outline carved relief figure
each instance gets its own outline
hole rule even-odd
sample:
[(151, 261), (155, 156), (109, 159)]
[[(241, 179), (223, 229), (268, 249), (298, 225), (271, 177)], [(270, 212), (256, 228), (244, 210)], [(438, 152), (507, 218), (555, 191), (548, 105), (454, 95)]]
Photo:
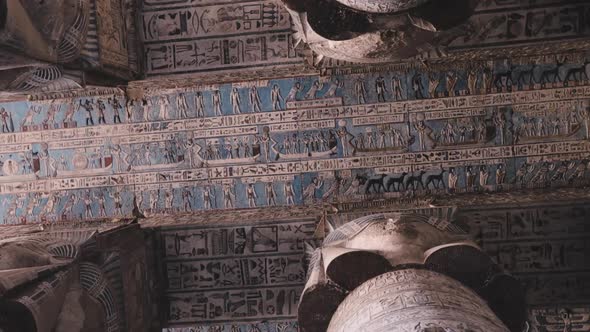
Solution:
[(251, 107), (251, 109), (253, 113), (262, 112), (261, 107), (261, 101), (256, 86), (252, 86), (249, 93), (249, 99)]
[(277, 111), (282, 110), (282, 108), (281, 103), (284, 103), (284, 100), (282, 96), (281, 97), (281, 92), (279, 87), (278, 84), (274, 84), (271, 93), (272, 111)]
[(358, 104), (365, 104), (366, 102), (366, 90), (364, 84), (364, 82), (362, 78), (358, 78), (355, 82), (354, 89)]
[(240, 97), (238, 89), (234, 87), (230, 95), (230, 99), (231, 101), (233, 114), (241, 114), (241, 104)]

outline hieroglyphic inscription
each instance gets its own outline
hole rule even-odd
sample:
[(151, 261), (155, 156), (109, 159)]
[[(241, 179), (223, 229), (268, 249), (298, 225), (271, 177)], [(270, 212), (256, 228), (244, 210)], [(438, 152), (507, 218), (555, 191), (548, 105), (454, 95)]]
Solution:
[(168, 305), (168, 320), (171, 325), (192, 323), (199, 324), (231, 322), (235, 320), (244, 321), (276, 320), (293, 319), (296, 314), (297, 303), (305, 281), (304, 258), (304, 241), (313, 241), (316, 224), (313, 220), (296, 222), (277, 222), (263, 225), (207, 228), (202, 227), (164, 228), (159, 231), (161, 249), (159, 259), (166, 274), (165, 295)]

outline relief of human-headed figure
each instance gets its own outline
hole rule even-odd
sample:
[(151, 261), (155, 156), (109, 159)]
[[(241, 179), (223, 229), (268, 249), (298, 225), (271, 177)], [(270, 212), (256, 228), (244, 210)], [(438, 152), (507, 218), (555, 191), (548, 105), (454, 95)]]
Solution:
[(413, 76), (412, 81), (412, 88), (416, 99), (423, 99), (424, 97), (424, 93), (423, 91), (424, 87), (422, 81), (422, 76), (419, 72)]
[(223, 187), (222, 191), (224, 208), (228, 209), (233, 208), (234, 208), (234, 197), (235, 195), (231, 184), (225, 184)]
[(301, 83), (299, 82), (295, 82), (290, 90), (288, 95), (286, 99), (287, 103), (289, 101), (296, 101), (298, 92), (301, 90)]
[(277, 144), (276, 143), (276, 142), (270, 135), (270, 129), (268, 126), (264, 126), (266, 127), (263, 127), (263, 131), (262, 135), (258, 136), (258, 140), (260, 145), (261, 145), (265, 159), (268, 162), (272, 161), (271, 158), (271, 149), (272, 151), (271, 145)]
[(189, 212), (191, 211), (193, 207), (191, 202), (193, 198), (193, 196), (192, 192), (189, 187), (184, 187), (182, 191), (182, 195), (183, 207), (184, 212)]
[(514, 182), (522, 187), (524, 186), (526, 182), (526, 178), (530, 170), (531, 169), (529, 165), (525, 162), (517, 169)]
[[(118, 124), (122, 123), (120, 115), (120, 111), (124, 108), (123, 107), (117, 98), (115, 96), (111, 98), (108, 98), (108, 102), (111, 106), (113, 110), (113, 122), (114, 124)], [(134, 109), (132, 108), (128, 108), (127, 115), (127, 122), (130, 123), (132, 119), (132, 115), (134, 113), (128, 110)]]
[(493, 121), (496, 126), (498, 130), (500, 139), (500, 143), (501, 145), (505, 144), (505, 135), (507, 123), (506, 117), (503, 111), (501, 110), (497, 110), (493, 116)]
[(400, 78), (396, 76), (392, 76), (391, 82), (392, 88), (392, 92), (394, 96), (394, 100), (397, 101), (403, 100), (403, 91), (402, 84)]
[(143, 191), (138, 191), (140, 192), (134, 192), (134, 198), (135, 200), (134, 207), (138, 207), (136, 208), (139, 209), (140, 212), (143, 211), (144, 195)]
[(14, 126), (12, 118), (12, 113), (7, 111), (4, 107), (0, 107), (0, 120), (2, 124), (2, 133), (5, 133), (14, 132)]
[(94, 125), (93, 114), (94, 111), (93, 102), (89, 100), (85, 100), (84, 104), (80, 99), (80, 107), (84, 109), (86, 113), (85, 112), (85, 116), (86, 126), (92, 126)]
[(295, 204), (295, 195), (293, 185), (291, 181), (285, 181), (283, 190), (284, 188), (285, 201), (288, 206), (291, 206)]
[(92, 219), (93, 217), (93, 213), (92, 208), (93, 198), (89, 190), (86, 190), (82, 200), (83, 200), (85, 213), (85, 218), (88, 219)]
[(217, 116), (222, 116), (222, 105), (221, 94), (219, 90), (215, 90), (212, 95), (212, 102), (214, 110), (214, 115)]
[(425, 122), (424, 119), (424, 115), (420, 114), (417, 119), (417, 120), (414, 125), (415, 130), (417, 131), (418, 135), (419, 146), (422, 151), (425, 151), (427, 147), (427, 143), (432, 141), (431, 135), (433, 131), (432, 130)]
[(164, 204), (165, 212), (169, 212), (167, 213), (173, 212), (174, 204), (174, 188), (171, 188), (167, 190), (164, 190)]
[(377, 95), (377, 101), (380, 102), (385, 102), (386, 100), (386, 91), (387, 93), (386, 85), (384, 77), (380, 76), (376, 79), (375, 84), (375, 91)]
[(149, 206), (151, 213), (153, 213), (157, 212), (158, 208), (159, 196), (159, 190), (151, 190), (149, 194)]
[(98, 205), (99, 209), (99, 217), (106, 217), (106, 199), (105, 195), (103, 191), (101, 191), (97, 194), (99, 195), (94, 195), (94, 199), (95, 199)]
[(276, 193), (274, 189), (273, 184), (272, 182), (267, 182), (265, 185), (265, 194), (266, 198), (267, 206), (276, 206)]
[(496, 170), (496, 183), (498, 186), (502, 186), (505, 182), (507, 172), (506, 171), (503, 164), (498, 164)]
[(474, 172), (472, 166), (467, 166), (465, 173), (466, 183), (466, 187), (469, 188), (473, 188), (475, 185), (476, 174)]
[(143, 122), (147, 122), (151, 120), (150, 116), (153, 109), (153, 102), (151, 97), (147, 97), (142, 100), (142, 110)]
[(354, 87), (354, 92), (357, 99), (357, 103), (360, 104), (365, 104), (366, 102), (366, 90), (363, 79), (362, 78), (358, 78), (355, 82)]
[(195, 95), (194, 100), (196, 111), (196, 116), (199, 117), (204, 117), (204, 98), (202, 92), (198, 91), (197, 91)]
[(470, 95), (478, 94), (477, 93), (477, 86), (478, 74), (476, 70), (472, 68), (468, 70), (467, 75), (467, 87)]
[(454, 167), (452, 167), (449, 169), (448, 178), (448, 188), (450, 193), (454, 193), (456, 190), (458, 182), (458, 176)]
[(159, 107), (159, 120), (166, 120), (169, 118), (170, 114), (170, 101), (168, 96), (165, 95), (160, 97)]
[(580, 116), (584, 124), (585, 131), (585, 135), (586, 139), (590, 139), (590, 101), (586, 100), (583, 104), (583, 108), (580, 111)]
[(112, 195), (109, 194), (114, 204), (114, 214), (117, 216), (121, 216), (123, 215), (122, 208), (123, 206), (121, 194), (119, 191), (115, 191)]
[(238, 88), (234, 87), (231, 92), (230, 95), (230, 102), (231, 100), (232, 110), (233, 114), (241, 114), (241, 103), (240, 96)]
[(278, 111), (282, 109), (281, 104), (282, 103), (284, 103), (284, 100), (281, 94), (280, 88), (279, 88), (278, 84), (274, 84), (272, 90), (271, 89), (271, 94), (272, 110), (274, 111)]
[(487, 67), (483, 66), (481, 67), (482, 75), (482, 81), (481, 79), (482, 85), (482, 90), (484, 91), (488, 91), (492, 89), (493, 82), (494, 80), (494, 76), (491, 69)]
[(484, 188), (488, 185), (489, 175), (490, 175), (487, 166), (483, 165), (481, 167), (480, 165), (479, 176), (479, 183), (482, 188)]
[(339, 127), (336, 133), (342, 150), (343, 156), (347, 157), (352, 155), (354, 149), (351, 142), (354, 137), (355, 136), (348, 132), (346, 120), (340, 120), (338, 124), (339, 124), (340, 128)]
[(105, 115), (106, 110), (106, 106), (104, 102), (102, 100), (98, 99), (97, 101), (98, 115), (98, 124), (106, 124)]
[(188, 114), (188, 106), (186, 98), (184, 94), (180, 92), (176, 98), (176, 104), (178, 113), (178, 117), (181, 119), (185, 119), (189, 117)]
[(184, 145), (186, 158), (190, 167), (198, 167), (197, 163), (200, 150), (201, 150), (201, 146), (197, 143), (195, 139), (189, 138)]
[(252, 112), (254, 113), (261, 112), (261, 102), (259, 94), (257, 89), (255, 85), (250, 88), (249, 95), (249, 99), (251, 107)]
[(249, 209), (250, 208), (255, 208), (257, 207), (256, 200), (258, 198), (254, 184), (250, 183), (249, 183), (246, 189), (246, 195), (248, 202)]

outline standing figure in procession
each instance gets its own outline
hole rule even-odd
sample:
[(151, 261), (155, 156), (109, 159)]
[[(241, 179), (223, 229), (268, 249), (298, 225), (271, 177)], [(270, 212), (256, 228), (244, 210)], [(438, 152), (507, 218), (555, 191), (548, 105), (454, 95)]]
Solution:
[(241, 114), (241, 103), (240, 99), (239, 90), (235, 87), (234, 87), (231, 92), (230, 97), (232, 106), (233, 114)]
[(251, 107), (252, 112), (254, 113), (261, 112), (261, 101), (256, 86), (252, 86), (249, 93), (249, 99)]
[(281, 104), (282, 103), (284, 103), (283, 97), (281, 96), (281, 92), (279, 87), (276, 83), (272, 88), (271, 92), (272, 110), (274, 111), (278, 111), (282, 109)]
[(386, 87), (385, 80), (382, 76), (380, 76), (376, 79), (375, 84), (375, 88), (378, 102), (384, 102), (386, 101), (386, 97), (385, 95), (387, 91)]
[(221, 94), (219, 90), (215, 90), (213, 93), (212, 98), (212, 102), (215, 116), (221, 116), (223, 115), (222, 111), (222, 107)]
[(358, 78), (355, 83), (354, 88), (355, 94), (357, 98), (357, 104), (365, 104), (366, 102), (366, 91), (365, 87), (364, 82), (361, 78)]
[(204, 98), (202, 94), (203, 93), (199, 91), (197, 92), (196, 93), (194, 99), (196, 111), (196, 116), (201, 118), (204, 117)]
[(181, 119), (185, 119), (189, 117), (188, 114), (188, 106), (185, 95), (183, 93), (179, 93), (176, 99), (177, 108), (178, 116)]

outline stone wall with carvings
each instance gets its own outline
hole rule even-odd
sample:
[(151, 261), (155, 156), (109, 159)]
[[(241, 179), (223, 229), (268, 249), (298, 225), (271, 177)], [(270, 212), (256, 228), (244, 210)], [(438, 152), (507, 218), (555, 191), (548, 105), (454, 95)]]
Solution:
[(268, 220), (253, 224), (202, 226), (163, 227), (157, 231), (159, 265), (163, 272), (165, 306), (162, 310), (162, 319), (172, 326), (216, 326), (223, 332), (222, 326), (226, 325), (227, 331), (256, 331), (264, 326), (273, 331), (297, 331), (295, 319), (299, 297), (305, 283), (304, 242), (315, 242), (316, 219), (290, 221)]
[(208, 0), (195, 2), (186, 0), (163, 1), (153, 0), (142, 0), (143, 8), (139, 22), (144, 49), (145, 72), (147, 76), (191, 73), (286, 65), (301, 64), (302, 60), (295, 52), (292, 36), (290, 18), (286, 11), (278, 2), (270, 0), (236, 1), (222, 4), (218, 1)]
[[(559, 11), (555, 1), (538, 1), (534, 7), (522, 7), (523, 1), (487, 1), (473, 18), (489, 28), (469, 38), (456, 40), (449, 48), (456, 53), (464, 49), (463, 58), (493, 56), (496, 60), (372, 67), (351, 67), (323, 70), (324, 76), (299, 66), (303, 60), (295, 53), (287, 13), (272, 1), (236, 1), (222, 6), (216, 1), (170, 1), (144, 0), (138, 30), (143, 39), (146, 74), (156, 76), (224, 70), (224, 79), (209, 74), (208, 78), (164, 79), (131, 83), (129, 97), (119, 90), (90, 91), (69, 95), (33, 96), (30, 101), (0, 102), (0, 224), (5, 225), (120, 219), (140, 213), (149, 217), (143, 224), (156, 228), (160, 271), (167, 301), (162, 318), (176, 331), (297, 331), (294, 310), (304, 283), (302, 242), (323, 237), (323, 211), (337, 224), (377, 210), (434, 206), (463, 206), (458, 215), (487, 252), (526, 283), (531, 305), (531, 322), (538, 331), (556, 331), (568, 324), (559, 316), (562, 307), (571, 310), (571, 331), (588, 331), (588, 234), (587, 186), (590, 181), (590, 54), (576, 52), (530, 57), (500, 58), (498, 49), (481, 51), (479, 46), (506, 46), (516, 43), (547, 42), (557, 38), (576, 38), (587, 30), (587, 23), (575, 15), (587, 15), (587, 3), (574, 1), (566, 11)], [(245, 80), (239, 70), (246, 68), (260, 70)]]
[(363, 201), (368, 199), (425, 196), (431, 197), (548, 188), (586, 186), (589, 178), (590, 145), (589, 70), (586, 54), (570, 54), (566, 57), (558, 56), (457, 64), (453, 68), (411, 67), (394, 71), (344, 74), (327, 77), (312, 76), (206, 85), (174, 90), (146, 90), (142, 99), (127, 100), (124, 96), (107, 95), (29, 102), (1, 103), (0, 163), (0, 212), (4, 224), (47, 221), (131, 216), (134, 196), (139, 209), (147, 215), (170, 214), (203, 210), (296, 206), (324, 202)]
[[(323, 238), (327, 220), (337, 227), (349, 220), (373, 213), (374, 209), (366, 204), (352, 209), (327, 209), (324, 214), (319, 206), (310, 218), (300, 213), (284, 214), (260, 213), (257, 220), (252, 214), (242, 218), (238, 215), (227, 212), (218, 213), (218, 219), (211, 221), (210, 225), (202, 224), (202, 215), (187, 216), (177, 220), (173, 217), (157, 217), (147, 221), (147, 225), (168, 225), (157, 230), (159, 267), (163, 276), (166, 305), (162, 312), (171, 332), (190, 331), (297, 331), (296, 316), (293, 309), (303, 289), (304, 240), (312, 243)], [(485, 198), (478, 204), (459, 204), (457, 211), (443, 205), (438, 208), (413, 210), (421, 213), (454, 214), (458, 226), (468, 231), (494, 260), (521, 280), (525, 286), (529, 308), (531, 331), (562, 331), (567, 325), (570, 331), (587, 331), (590, 323), (588, 316), (588, 285), (590, 266), (587, 261), (589, 235), (586, 224), (590, 214), (588, 201), (579, 203), (539, 201), (522, 206), (516, 195), (510, 204), (485, 203)], [(407, 211), (405, 207), (401, 208), (389, 207), (378, 212)], [(569, 321), (564, 321), (561, 316), (563, 309), (570, 313)], [(180, 221), (183, 225), (174, 227)]]

